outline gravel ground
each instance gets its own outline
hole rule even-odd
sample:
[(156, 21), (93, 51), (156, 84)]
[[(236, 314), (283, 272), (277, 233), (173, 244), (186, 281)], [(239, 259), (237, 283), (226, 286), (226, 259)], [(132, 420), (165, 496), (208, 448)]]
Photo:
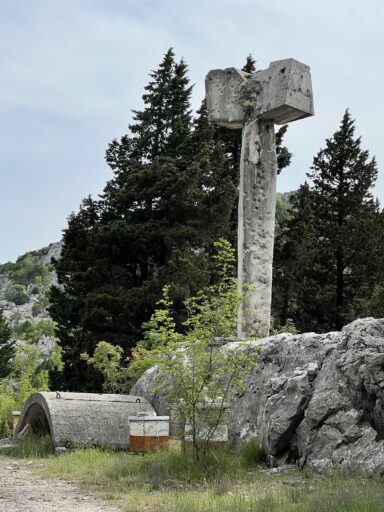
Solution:
[(87, 494), (76, 484), (62, 480), (44, 480), (33, 474), (30, 467), (31, 463), (27, 461), (0, 457), (0, 512), (99, 512), (117, 512), (121, 510), (103, 501), (98, 496)]

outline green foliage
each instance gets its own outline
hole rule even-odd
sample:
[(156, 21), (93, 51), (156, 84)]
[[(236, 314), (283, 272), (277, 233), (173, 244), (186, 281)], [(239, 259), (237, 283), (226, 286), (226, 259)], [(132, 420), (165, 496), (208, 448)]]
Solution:
[(19, 284), (15, 284), (13, 285), (9, 285), (6, 289), (4, 293), (4, 299), (8, 301), (12, 302), (16, 305), (22, 305), (28, 302), (29, 298), (26, 289), (25, 285)]
[(275, 230), (275, 237), (278, 239), (282, 237), (286, 228), (287, 224), (292, 217), (293, 213), (292, 206), (281, 197), (277, 196), (276, 200), (276, 204), (275, 223), (276, 221)]
[(79, 481), (100, 486), (110, 499), (118, 500), (126, 510), (150, 510), (173, 512), (279, 512), (381, 512), (384, 498), (384, 491), (381, 478), (363, 474), (337, 474), (322, 476), (310, 471), (291, 470), (273, 474), (252, 467), (242, 468), (237, 457), (227, 453), (213, 452), (206, 464), (195, 463), (190, 458), (187, 462), (181, 453), (160, 451), (146, 454), (140, 457), (127, 453), (114, 452), (97, 449), (82, 449), (40, 461), (48, 477)]
[(239, 455), (241, 465), (248, 468), (251, 467), (258, 466), (266, 463), (266, 454), (263, 448), (259, 442), (255, 440), (254, 440), (243, 443), (240, 448)]
[[(143, 97), (143, 110), (134, 110), (134, 118), (127, 134), (111, 142), (106, 153), (106, 159), (113, 172), (113, 177), (108, 182), (99, 200), (85, 199), (77, 213), (70, 216), (64, 235), (64, 244), (61, 257), (55, 264), (59, 285), (52, 288), (50, 314), (57, 324), (57, 333), (63, 348), (64, 371), (60, 385), (70, 390), (101, 391), (100, 372), (80, 358), (81, 353), (93, 354), (100, 339), (122, 347), (126, 357), (143, 337), (143, 326), (149, 321), (165, 285), (169, 284), (169, 296), (173, 304), (173, 319), (179, 332), (184, 333), (187, 327), (184, 323), (189, 313), (186, 300), (211, 284), (213, 280), (210, 258), (215, 240), (222, 237), (235, 244), (237, 229), (237, 193), (241, 138), (241, 132), (219, 128), (209, 122), (205, 100), (193, 120), (190, 103), (191, 88), (187, 75), (187, 66), (183, 61), (177, 62), (172, 48), (165, 55), (158, 68), (152, 72)], [(284, 127), (277, 134), (279, 170), (288, 164), (290, 155), (282, 146)], [(255, 70), (255, 61), (249, 56), (245, 68), (249, 73)], [(147, 350), (142, 344), (139, 351)], [(132, 357), (140, 356), (137, 350)]]
[(71, 216), (64, 234), (64, 245), (61, 258), (55, 264), (60, 286), (52, 288), (50, 314), (57, 323), (57, 331), (63, 348), (65, 387), (69, 389), (100, 390), (100, 378), (94, 367), (79, 359), (82, 352), (92, 354), (100, 340), (122, 347), (126, 356), (142, 337), (142, 325), (149, 320), (161, 295), (163, 286), (169, 283), (178, 329), (182, 326), (186, 316), (184, 300), (209, 284), (210, 280), (209, 256), (212, 251), (213, 241), (231, 231), (233, 205), (236, 201), (236, 189), (222, 142), (217, 139), (215, 127), (208, 122), (206, 108), (200, 109), (196, 120), (192, 120), (190, 105), (190, 88), (185, 62), (176, 62), (173, 50), (168, 50), (158, 69), (152, 72), (143, 97), (144, 109), (135, 111), (129, 134), (109, 144), (106, 160), (113, 171), (113, 177), (107, 184), (100, 201), (84, 200), (79, 212)]
[(12, 431), (12, 411), (17, 410), (16, 403), (13, 393), (7, 393), (1, 385), (0, 392), (0, 437), (7, 437), (11, 435)]
[(2, 310), (0, 308), (0, 379), (4, 378), (10, 373), (11, 369), (11, 362), (14, 356), (15, 350), (14, 344), (11, 340), (11, 328), (5, 318)]
[(55, 336), (55, 322), (49, 318), (38, 321), (32, 321), (28, 320), (22, 321), (15, 321), (13, 326), (13, 330), (14, 336), (18, 339), (23, 340), (29, 342), (35, 343), (43, 336)]
[(163, 288), (162, 297), (156, 304), (157, 307), (151, 317), (149, 321), (143, 324), (144, 335), (144, 339), (139, 345), (147, 350), (151, 350), (163, 347), (172, 342), (176, 342), (181, 340), (180, 336), (176, 331), (176, 324), (172, 316), (172, 311), (173, 303), (169, 296), (170, 286), (168, 285)]
[(298, 334), (298, 331), (296, 327), (293, 322), (293, 320), (289, 318), (284, 325), (279, 325), (273, 317), (272, 316), (271, 321), (270, 335), (275, 335), (284, 333), (293, 334)]
[(34, 435), (32, 432), (22, 439), (18, 441), (16, 445), (8, 450), (8, 454), (14, 457), (22, 458), (35, 459), (46, 457), (52, 454), (54, 449), (52, 438), (50, 435), (40, 436)]
[(237, 458), (228, 452), (224, 451), (209, 452), (204, 462), (196, 463), (192, 457), (173, 450), (161, 450), (146, 454), (140, 457), (127, 453), (116, 453), (106, 450), (92, 448), (88, 449), (76, 449), (49, 462), (49, 474), (63, 478), (76, 478), (87, 482), (107, 484), (117, 483), (120, 489), (126, 492), (136, 487), (151, 490), (173, 488), (179, 489), (186, 486), (193, 487), (207, 483), (214, 484), (225, 478), (234, 477), (240, 470), (239, 462)]
[(43, 294), (39, 293), (39, 297), (38, 300), (33, 303), (32, 308), (32, 315), (35, 317), (43, 313), (48, 306), (49, 304), (49, 297), (47, 293)]
[(10, 279), (18, 284), (27, 285), (32, 282), (37, 278), (47, 281), (49, 269), (49, 264), (43, 262), (41, 258), (48, 253), (49, 247), (37, 251), (29, 252), (19, 257), (15, 263), (7, 263), (0, 266), (0, 274), (7, 275)]
[(28, 397), (31, 394), (36, 391), (48, 390), (48, 372), (45, 370), (39, 371), (39, 367), (41, 363), (42, 357), (41, 351), (34, 345), (25, 344), (17, 348), (11, 376), (18, 382), (17, 388), (14, 392), (14, 396), (17, 404), (22, 405)]
[(86, 353), (81, 354), (81, 358), (102, 374), (103, 378), (103, 391), (109, 393), (115, 393), (128, 391), (127, 386), (126, 378), (125, 378), (121, 362), (123, 350), (120, 346), (114, 346), (109, 343), (101, 340), (96, 346), (96, 347), (93, 357), (91, 357)]
[(234, 337), (236, 326), (236, 316), (239, 300), (232, 268), (235, 262), (234, 250), (228, 242), (222, 239), (214, 245), (217, 251), (214, 257), (216, 282), (185, 302), (189, 317), (185, 322), (187, 333), (177, 337), (170, 313), (171, 304), (167, 295), (168, 289), (165, 289), (161, 312), (156, 310), (149, 325), (147, 337), (152, 343), (151, 349), (131, 365), (127, 373), (137, 375), (137, 363), (157, 366), (160, 372), (156, 390), (164, 394), (168, 403), (176, 409), (179, 419), (186, 427), (186, 431), (191, 439), (195, 461), (206, 457), (210, 442), (218, 427), (224, 422), (226, 403), (234, 399), (237, 394), (243, 392), (243, 380), (256, 364), (256, 352), (245, 343), (236, 349), (219, 350), (218, 345), (219, 338)]
[(43, 364), (45, 357), (36, 345), (26, 343), (23, 345), (19, 345), (16, 349), (10, 372), (6, 378), (0, 379), (0, 436), (6, 436), (10, 434), (11, 430), (11, 414), (13, 410), (21, 410), (27, 398), (33, 393), (39, 391), (46, 391), (49, 389), (48, 368), (51, 366), (61, 369), (61, 361), (60, 350), (58, 347), (53, 353), (48, 361)]
[(110, 468), (106, 475), (109, 480), (120, 478), (136, 480), (138, 484), (147, 486), (152, 490), (182, 485), (187, 485), (191, 486), (201, 484), (205, 482), (215, 482), (220, 478), (232, 476), (238, 471), (238, 461), (229, 453), (224, 451), (220, 452), (208, 452), (203, 462), (197, 462), (190, 456), (171, 450), (160, 450), (148, 456), (145, 456), (135, 467), (129, 458), (122, 458), (120, 463)]
[(347, 110), (338, 129), (315, 158), (311, 170), (307, 175), (313, 183), (303, 185), (291, 200), (292, 209), (280, 228), (275, 246), (274, 291), (274, 315), (280, 325), (284, 325), (290, 317), (300, 331), (316, 330), (321, 332), (338, 329), (360, 314), (369, 313), (369, 305), (377, 286), (383, 283), (382, 253), (384, 246), (383, 214), (379, 210), (378, 202), (373, 199), (371, 191), (377, 177), (377, 166), (374, 158), (370, 159), (367, 151), (361, 148), (361, 139), (355, 137), (355, 124)]

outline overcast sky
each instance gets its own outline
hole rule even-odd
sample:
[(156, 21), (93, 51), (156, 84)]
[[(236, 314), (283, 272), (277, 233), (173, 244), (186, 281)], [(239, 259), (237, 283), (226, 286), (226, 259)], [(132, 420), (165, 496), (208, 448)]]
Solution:
[(59, 240), (69, 214), (77, 209), (83, 197), (100, 193), (112, 174), (104, 161), (105, 149), (111, 140), (124, 134), (131, 119), (131, 110), (141, 108), (141, 96), (150, 71), (157, 68), (166, 50), (172, 46), (179, 60), (182, 56), (189, 66), (189, 75), (194, 86), (193, 107), (197, 108), (203, 98), (205, 74), (212, 68), (241, 67), (249, 53), (253, 54), (259, 69), (267, 67), (270, 61), (292, 57), (311, 66), (316, 116), (291, 124), (285, 142), (295, 157), (290, 167), (284, 170), (277, 185), (280, 192), (295, 190), (302, 182), (314, 156), (338, 127), (345, 109), (349, 108), (365, 148), (378, 158), (379, 176), (375, 192), (384, 206), (384, 149), (380, 124), (383, 111), (384, 71), (383, 61), (384, 37), (384, 2), (380, 0), (57, 0), (0, 0), (0, 262), (16, 259), (21, 254)]

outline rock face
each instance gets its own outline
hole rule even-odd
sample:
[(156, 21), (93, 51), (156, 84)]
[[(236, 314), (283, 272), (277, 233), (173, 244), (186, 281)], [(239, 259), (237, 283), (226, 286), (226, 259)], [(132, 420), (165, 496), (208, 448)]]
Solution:
[[(248, 439), (256, 439), (264, 446), (270, 465), (280, 465), (296, 459), (301, 466), (309, 466), (324, 472), (334, 467), (373, 471), (384, 474), (384, 319), (358, 319), (340, 331), (323, 334), (308, 333), (299, 335), (281, 334), (251, 343), (260, 347), (258, 366), (248, 380), (245, 393), (230, 405), (230, 415), (229, 422), (232, 445), (237, 446)], [(143, 375), (130, 392), (135, 395), (146, 396), (160, 415), (167, 412), (164, 397), (152, 395), (156, 372), (153, 368)]]
[[(44, 300), (48, 296), (51, 285), (57, 285), (57, 276), (55, 271), (50, 265), (52, 258), (59, 259), (62, 250), (63, 242), (59, 241), (39, 250), (27, 253), (19, 257), (16, 263), (0, 264), (0, 306), (3, 310), (5, 317), (12, 326), (27, 321), (37, 324), (42, 320), (50, 318), (47, 309), (48, 300)], [(20, 284), (24, 286), (26, 300), (21, 303), (16, 303), (11, 300), (6, 298), (6, 292), (7, 288)], [(19, 262), (22, 271), (24, 261), (24, 270), (29, 266), (40, 267), (40, 273), (35, 273), (31, 271), (29, 276), (26, 271), (23, 277), (17, 279), (13, 274)], [(42, 281), (37, 287), (36, 280), (37, 274)], [(39, 309), (38, 303), (43, 303)]]

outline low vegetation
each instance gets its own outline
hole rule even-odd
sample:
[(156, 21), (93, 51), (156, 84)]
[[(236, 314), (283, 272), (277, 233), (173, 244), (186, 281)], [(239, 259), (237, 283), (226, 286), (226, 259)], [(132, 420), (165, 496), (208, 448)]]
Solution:
[(17, 444), (13, 447), (8, 449), (8, 454), (18, 458), (37, 459), (48, 456), (53, 454), (53, 448), (54, 450), (52, 439), (50, 435), (40, 436), (35, 435), (32, 433), (17, 442)]
[[(77, 449), (57, 457), (50, 455), (38, 460), (32, 465), (41, 477), (70, 479), (102, 490), (106, 498), (112, 500), (126, 512), (140, 511), (219, 512), (382, 512), (384, 508), (384, 488), (382, 478), (373, 475), (336, 473), (329, 476), (320, 476), (308, 470), (302, 471), (294, 469), (278, 473), (271, 472), (263, 465), (258, 463), (260, 452), (249, 444), (246, 448), (247, 459), (224, 451), (212, 452), (203, 464), (195, 463), (192, 456), (186, 459), (182, 453), (164, 450), (140, 456), (127, 453), (96, 449)], [(34, 457), (50, 451), (49, 442), (44, 438), (37, 442), (32, 438), (19, 445), (11, 456)], [(252, 452), (256, 458), (252, 460)]]
[(16, 262), (9, 262), (4, 264), (0, 264), (0, 276), (3, 275), (7, 277), (17, 284), (26, 286), (35, 281), (37, 285), (45, 281), (50, 285), (50, 280), (48, 276), (49, 272), (54, 267), (49, 263), (43, 262), (43, 257), (47, 255), (50, 247), (45, 247), (39, 250), (28, 252), (18, 258)]
[(61, 370), (61, 353), (55, 342), (55, 324), (49, 316), (46, 309), (49, 303), (49, 289), (52, 282), (52, 265), (48, 260), (50, 246), (37, 251), (29, 252), (19, 257), (16, 262), (0, 264), (0, 426), (0, 437), (6, 437), (10, 435), (12, 427), (12, 411), (22, 409), (28, 396), (37, 391), (46, 391), (49, 387), (49, 372), (54, 369)]

